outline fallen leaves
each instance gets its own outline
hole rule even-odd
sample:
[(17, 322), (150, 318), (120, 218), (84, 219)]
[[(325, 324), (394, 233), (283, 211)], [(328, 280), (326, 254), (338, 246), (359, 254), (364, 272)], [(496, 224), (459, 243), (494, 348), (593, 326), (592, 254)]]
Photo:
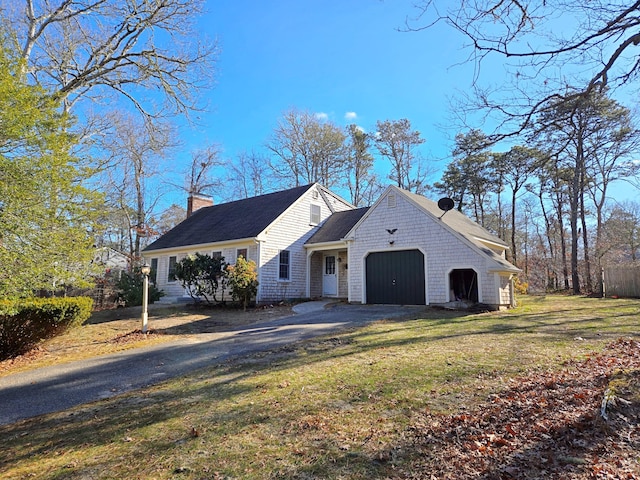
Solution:
[[(442, 478), (532, 479), (555, 478), (584, 479), (590, 478), (640, 479), (640, 361), (640, 343), (629, 339), (621, 339), (612, 344), (601, 354), (593, 355), (582, 361), (572, 361), (561, 371), (536, 373), (514, 380), (507, 391), (492, 396), (480, 408), (447, 416), (428, 413), (416, 414), (407, 434), (414, 450), (409, 469), (398, 468), (393, 478)], [(600, 416), (602, 400), (614, 376), (616, 380), (615, 395), (623, 401), (608, 402), (608, 421)], [(624, 381), (619, 380), (620, 372), (624, 372)]]

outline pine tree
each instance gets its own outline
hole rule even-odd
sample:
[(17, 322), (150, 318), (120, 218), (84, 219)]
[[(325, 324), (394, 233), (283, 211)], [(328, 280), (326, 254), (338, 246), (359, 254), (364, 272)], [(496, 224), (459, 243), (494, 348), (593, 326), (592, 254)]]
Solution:
[(76, 140), (67, 132), (71, 120), (60, 112), (59, 105), (41, 89), (24, 83), (20, 74), (20, 63), (10, 50), (0, 47), (0, 297), (28, 296), (39, 290), (55, 291), (64, 287), (89, 285), (92, 272), (93, 242), (92, 237), (93, 221), (99, 197), (80, 185), (89, 173), (77, 166), (77, 159), (71, 154)]

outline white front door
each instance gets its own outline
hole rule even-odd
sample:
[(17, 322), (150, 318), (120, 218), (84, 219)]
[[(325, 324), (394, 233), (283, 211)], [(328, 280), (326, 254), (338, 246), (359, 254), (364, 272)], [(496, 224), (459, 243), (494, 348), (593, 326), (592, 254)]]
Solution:
[(337, 281), (336, 258), (334, 255), (325, 255), (324, 258), (323, 290), (323, 296), (333, 296), (337, 295)]

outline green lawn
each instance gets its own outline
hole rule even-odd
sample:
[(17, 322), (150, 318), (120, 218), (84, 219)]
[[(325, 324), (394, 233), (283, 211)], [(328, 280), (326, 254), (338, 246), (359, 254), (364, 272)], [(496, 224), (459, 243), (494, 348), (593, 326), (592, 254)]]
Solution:
[[(428, 309), (416, 319), (379, 322), (371, 326), (218, 365), (183, 378), (131, 394), (0, 428), (0, 478), (92, 479), (105, 478), (207, 479), (228, 478), (314, 478), (359, 479), (392, 477), (398, 464), (388, 458), (390, 451), (403, 443), (416, 413), (452, 413), (471, 408), (506, 389), (510, 380), (525, 373), (556, 370), (569, 359), (579, 359), (620, 337), (640, 338), (640, 299), (597, 299), (563, 296), (521, 297), (521, 306), (511, 311), (472, 315)], [(405, 468), (412, 460), (411, 455), (402, 455)]]

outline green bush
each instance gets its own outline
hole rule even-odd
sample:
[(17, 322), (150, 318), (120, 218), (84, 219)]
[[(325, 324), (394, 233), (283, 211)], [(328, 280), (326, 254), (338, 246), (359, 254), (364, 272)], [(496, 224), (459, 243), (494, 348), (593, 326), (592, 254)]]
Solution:
[(69, 329), (80, 325), (90, 317), (94, 301), (88, 297), (73, 297), (69, 298), (39, 298), (16, 300), (0, 300), (0, 360), (14, 357), (27, 352), (41, 341), (58, 335)]
[[(180, 281), (183, 287), (188, 291), (190, 296), (196, 301), (202, 298), (209, 304), (220, 303), (224, 303), (224, 292), (226, 284), (226, 264), (223, 257), (215, 257), (205, 254), (196, 253), (195, 255), (186, 257), (176, 264), (175, 273), (176, 279)], [(217, 298), (220, 293), (220, 299)]]
[(257, 270), (255, 262), (251, 260), (247, 261), (242, 256), (238, 257), (235, 265), (228, 265), (226, 268), (228, 285), (230, 288), (232, 296), (235, 301), (239, 301), (245, 311), (252, 298), (256, 295), (258, 286), (257, 274)]
[[(122, 272), (120, 279), (117, 283), (118, 295), (118, 300), (122, 301), (126, 307), (142, 305), (143, 299), (143, 275), (138, 271), (133, 273)], [(160, 290), (150, 281), (149, 283), (148, 300), (151, 305), (153, 303), (163, 297), (165, 293)]]

